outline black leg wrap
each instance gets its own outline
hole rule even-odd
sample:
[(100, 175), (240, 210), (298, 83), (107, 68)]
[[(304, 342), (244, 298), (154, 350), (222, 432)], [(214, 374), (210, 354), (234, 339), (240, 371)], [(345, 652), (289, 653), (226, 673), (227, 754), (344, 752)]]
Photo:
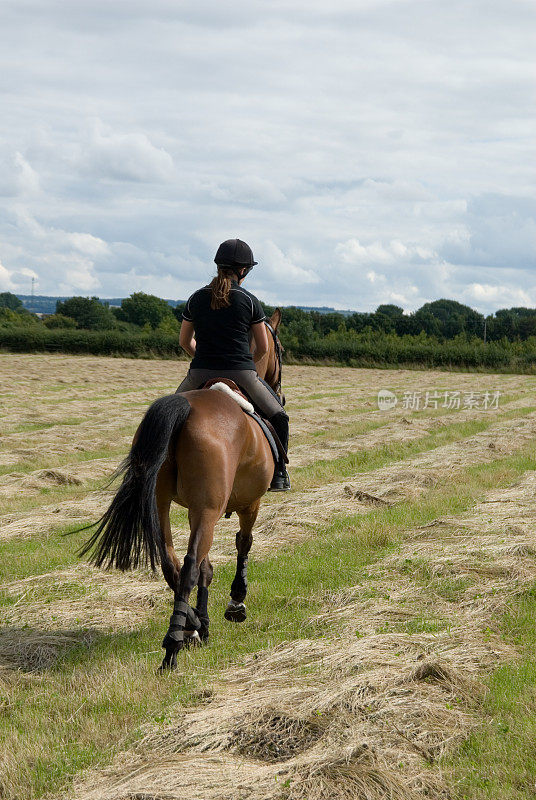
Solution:
[(173, 613), (170, 618), (169, 628), (163, 641), (162, 647), (168, 649), (180, 649), (184, 640), (184, 627), (186, 620), (189, 606), (185, 601), (176, 599), (174, 605)]
[(202, 586), (198, 588), (197, 597), (196, 611), (199, 616), (204, 616), (207, 614), (208, 606), (208, 598), (209, 592), (207, 587)]
[(237, 556), (237, 569), (236, 574), (231, 586), (231, 597), (236, 602), (243, 602), (247, 593), (247, 571), (248, 557)]
[(198, 631), (201, 627), (201, 623), (199, 618), (197, 612), (193, 610), (190, 606), (188, 606), (185, 627), (188, 630), (194, 630)]
[(208, 604), (208, 588), (203, 586), (198, 588), (197, 595), (196, 613), (200, 621), (199, 634), (203, 642), (207, 642), (209, 637), (209, 627)]

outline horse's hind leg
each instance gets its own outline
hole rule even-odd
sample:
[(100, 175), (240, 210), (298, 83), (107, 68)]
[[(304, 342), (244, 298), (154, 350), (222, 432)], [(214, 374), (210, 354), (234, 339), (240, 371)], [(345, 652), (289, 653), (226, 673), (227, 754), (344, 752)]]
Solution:
[(200, 622), (201, 626), (198, 632), (201, 639), (204, 643), (208, 642), (209, 636), (208, 596), (208, 591), (213, 575), (213, 568), (207, 556), (201, 563), (200, 568), (197, 593), (197, 601), (195, 611)]
[(231, 586), (231, 597), (224, 615), (228, 621), (241, 622), (246, 619), (246, 607), (244, 603), (247, 592), (247, 571), (248, 555), (252, 545), (253, 539), (252, 531), (259, 511), (260, 499), (239, 514), (240, 529), (236, 535), (237, 561), (237, 570)]
[(170, 520), (170, 510), (174, 487), (173, 480), (173, 474), (171, 469), (163, 467), (161, 470), (158, 477), (156, 489), (156, 498), (157, 511), (162, 535), (164, 540), (163, 545), (167, 554), (167, 560), (162, 558), (162, 570), (166, 581), (173, 592), (177, 588), (181, 566), (174, 549)]
[(168, 631), (163, 641), (163, 646), (166, 652), (161, 669), (172, 668), (176, 667), (176, 653), (184, 646), (185, 628), (199, 623), (197, 616), (190, 608), (188, 602), (192, 590), (197, 583), (200, 575), (200, 565), (208, 554), (213, 538), (215, 524), (221, 515), (221, 509), (214, 510), (206, 509), (200, 512), (190, 509), (189, 514), (191, 531), (187, 553), (180, 571), (178, 586), (175, 592), (174, 606)]

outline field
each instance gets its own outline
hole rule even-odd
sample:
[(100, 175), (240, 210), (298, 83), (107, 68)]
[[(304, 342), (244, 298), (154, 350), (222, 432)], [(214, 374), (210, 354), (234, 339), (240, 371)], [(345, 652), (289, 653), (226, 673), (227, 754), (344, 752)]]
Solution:
[[(222, 620), (234, 570), (236, 517), (220, 521), (211, 555), (216, 568), (210, 596), (211, 642), (207, 648), (182, 652), (176, 674), (156, 676), (172, 598), (160, 574), (102, 572), (77, 557), (87, 533), (71, 532), (101, 515), (114, 491), (108, 480), (125, 453), (145, 407), (156, 397), (174, 391), (188, 366), (183, 362), (56, 355), (2, 355), (0, 483), (0, 799), (31, 800), (42, 796), (83, 800), (320, 800), (451, 798), (535, 798), (536, 773), (536, 376), (288, 366), (283, 374), (291, 425), (291, 494), (266, 496), (257, 525), (249, 572), (248, 619), (241, 627)], [(187, 528), (186, 512), (176, 507), (172, 519), (178, 552), (183, 552)], [(393, 390), (399, 403), (389, 411), (377, 410), (377, 390)]]

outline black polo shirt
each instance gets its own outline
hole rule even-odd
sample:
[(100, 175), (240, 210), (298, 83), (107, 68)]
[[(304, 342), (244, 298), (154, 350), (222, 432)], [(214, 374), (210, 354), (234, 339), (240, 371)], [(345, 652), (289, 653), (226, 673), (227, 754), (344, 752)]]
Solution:
[(264, 321), (265, 317), (261, 304), (255, 296), (241, 287), (236, 281), (232, 281), (230, 295), (230, 306), (219, 309), (211, 309), (211, 290), (208, 285), (197, 291), (188, 299), (183, 314), (183, 319), (193, 323), (196, 342), (196, 352), (191, 364), (191, 369), (206, 369), (237, 370), (256, 369), (250, 350), (249, 337), (251, 325)]

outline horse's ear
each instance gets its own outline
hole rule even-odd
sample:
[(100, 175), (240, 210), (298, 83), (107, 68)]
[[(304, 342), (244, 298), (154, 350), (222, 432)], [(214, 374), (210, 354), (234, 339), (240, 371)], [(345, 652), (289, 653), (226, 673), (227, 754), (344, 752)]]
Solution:
[(281, 323), (282, 313), (280, 309), (276, 308), (269, 321), (275, 333), (277, 333), (279, 327)]

